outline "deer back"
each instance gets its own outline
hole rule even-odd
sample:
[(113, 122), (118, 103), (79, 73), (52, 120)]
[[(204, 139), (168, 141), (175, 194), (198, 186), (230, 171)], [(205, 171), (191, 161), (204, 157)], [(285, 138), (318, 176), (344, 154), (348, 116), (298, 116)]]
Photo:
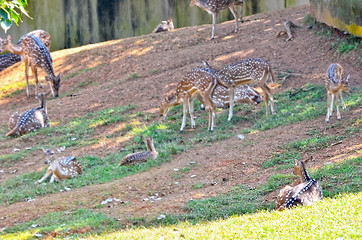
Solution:
[(326, 78), (325, 83), (327, 90), (333, 93), (337, 92), (341, 90), (348, 92), (350, 91), (348, 80), (349, 81), (350, 74), (346, 78), (345, 76), (343, 68), (340, 64), (336, 63), (332, 63), (329, 67), (326, 73)]
[[(240, 85), (242, 86), (238, 86), (235, 90), (235, 95), (234, 99), (236, 103), (260, 103), (262, 98), (261, 99), (261, 95), (248, 85)], [(223, 87), (218, 85), (215, 89), (215, 90), (213, 94), (212, 99), (215, 104), (215, 106), (221, 108), (229, 106), (229, 89)]]
[(190, 5), (192, 7), (196, 5), (197, 6), (208, 12), (214, 13), (218, 13), (220, 11), (228, 8), (233, 5), (242, 5), (244, 1), (240, 0), (191, 0)]
[(49, 167), (57, 178), (61, 180), (66, 179), (72, 178), (74, 177), (82, 174), (82, 167), (78, 160), (75, 157), (72, 156), (68, 157), (61, 157), (57, 159), (52, 161)]
[(28, 33), (20, 38), (18, 44), (21, 45), (23, 40), (24, 39), (26, 35), (33, 35), (41, 40), (47, 49), (50, 51), (51, 39), (51, 37), (49, 33), (43, 30), (38, 29), (40, 30), (35, 30), (31, 32)]
[(48, 127), (50, 126), (50, 122), (47, 113), (46, 103), (44, 97), (42, 97), (42, 102), (40, 107), (37, 107), (27, 111), (21, 114), (17, 113), (17, 112), (12, 115), (9, 120), (9, 127), (10, 131), (6, 134), (6, 136), (10, 136), (15, 134), (20, 135), (26, 134), (26, 133), (34, 131), (43, 127)]

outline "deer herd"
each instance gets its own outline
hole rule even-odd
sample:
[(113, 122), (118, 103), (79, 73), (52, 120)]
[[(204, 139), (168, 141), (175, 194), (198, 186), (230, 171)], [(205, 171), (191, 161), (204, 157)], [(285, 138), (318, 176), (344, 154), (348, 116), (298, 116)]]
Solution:
[[(183, 117), (180, 132), (184, 130), (186, 123), (187, 111), (189, 111), (191, 122), (191, 128), (195, 128), (194, 113), (194, 102), (197, 98), (209, 113), (208, 130), (213, 131), (215, 127), (215, 108), (229, 108), (228, 122), (232, 120), (233, 108), (236, 103), (260, 103), (264, 98), (266, 103), (266, 114), (269, 115), (269, 107), (272, 114), (275, 114), (273, 94), (268, 85), (268, 77), (272, 82), (276, 81), (275, 74), (272, 65), (265, 60), (257, 58), (250, 58), (233, 63), (217, 69), (213, 67), (206, 61), (202, 62), (203, 67), (198, 67), (185, 74), (177, 85), (176, 90), (162, 99), (160, 107), (160, 113), (164, 120), (170, 108), (183, 103)], [(60, 81), (60, 74), (56, 75), (53, 68), (53, 62), (49, 51), (51, 42), (50, 34), (42, 30), (37, 30), (24, 35), (16, 44), (12, 43), (9, 35), (7, 39), (0, 39), (0, 52), (7, 50), (11, 53), (0, 56), (0, 71), (8, 66), (20, 61), (24, 61), (25, 67), (26, 93), (30, 99), (29, 74), (30, 67), (35, 79), (35, 95), (41, 105), (22, 113), (15, 112), (9, 119), (9, 131), (5, 136), (20, 135), (50, 126), (50, 121), (47, 114), (46, 97), (51, 93), (53, 97), (59, 97)], [(294, 174), (300, 177), (300, 183), (294, 187), (286, 186), (280, 192), (277, 198), (276, 209), (281, 210), (300, 205), (310, 205), (323, 197), (321, 187), (316, 180), (309, 178), (305, 165), (310, 159), (303, 161), (295, 160)], [(341, 119), (339, 108), (339, 99), (343, 108), (346, 108), (341, 91), (350, 92), (348, 83), (350, 76), (345, 77), (344, 71), (341, 65), (333, 62), (329, 67), (326, 74), (325, 84), (327, 91), (327, 114), (324, 122), (328, 123), (333, 111), (333, 101), (336, 101), (337, 120)], [(37, 183), (41, 183), (51, 175), (50, 182), (59, 181), (77, 176), (82, 174), (82, 167), (75, 157), (54, 157), (54, 151), (50, 149), (44, 150), (49, 166), (45, 174)], [(243, 6), (243, 0), (191, 0), (190, 6), (198, 6), (213, 16), (211, 39), (214, 39), (217, 14), (222, 10), (229, 8), (235, 18), (235, 32), (238, 32), (238, 14), (235, 6)], [(142, 138), (148, 151), (129, 154), (122, 159), (121, 166), (139, 163), (159, 157), (154, 145), (153, 138)], [(51, 92), (38, 94), (38, 86), (42, 87), (38, 80), (37, 69), (42, 69), (46, 74), (45, 78)], [(173, 23), (171, 19), (159, 25), (153, 32), (168, 31), (173, 30)], [(262, 89), (262, 94), (258, 92), (247, 84), (256, 84)], [(57, 152), (62, 153), (65, 148), (59, 148)]]

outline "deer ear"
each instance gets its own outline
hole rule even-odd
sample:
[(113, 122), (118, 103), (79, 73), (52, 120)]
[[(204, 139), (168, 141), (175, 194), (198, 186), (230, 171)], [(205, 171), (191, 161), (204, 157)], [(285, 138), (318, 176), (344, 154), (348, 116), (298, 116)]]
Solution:
[(295, 162), (296, 166), (299, 162), (299, 160), (296, 159)]
[(345, 80), (348, 84), (348, 82), (350, 77), (350, 75), (348, 75)]

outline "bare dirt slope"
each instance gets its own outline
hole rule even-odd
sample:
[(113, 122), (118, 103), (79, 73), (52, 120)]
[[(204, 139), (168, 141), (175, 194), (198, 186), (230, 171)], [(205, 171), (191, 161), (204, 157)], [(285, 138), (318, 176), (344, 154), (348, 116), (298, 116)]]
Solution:
[[(135, 111), (145, 111), (156, 113), (161, 97), (166, 93), (174, 89), (181, 76), (200, 64), (204, 60), (208, 60), (214, 67), (220, 67), (245, 58), (257, 57), (267, 60), (272, 64), (277, 74), (284, 72), (295, 73), (274, 90), (279, 91), (309, 83), (324, 85), (324, 73), (332, 62), (339, 62), (351, 76), (351, 84), (360, 85), (361, 66), (356, 55), (351, 54), (344, 56), (336, 54), (329, 41), (315, 35), (315, 31), (309, 30), (305, 27), (295, 30), (295, 40), (286, 43), (283, 37), (275, 38), (279, 31), (283, 30), (283, 23), (287, 20), (292, 20), (297, 24), (302, 25), (302, 19), (309, 11), (309, 5), (295, 8), (259, 14), (245, 18), (238, 33), (232, 33), (234, 26), (233, 22), (217, 24), (215, 40), (209, 41), (211, 25), (184, 28), (168, 33), (154, 34), (84, 46), (79, 48), (64, 50), (52, 53), (55, 71), (62, 74), (61, 93), (62, 97), (48, 101), (48, 111), (51, 119), (55, 124), (60, 119), (71, 118), (111, 107), (133, 103), (137, 105)], [(270, 158), (272, 151), (276, 151), (282, 144), (304, 137), (311, 128), (318, 129), (332, 133), (346, 126), (343, 120), (340, 127), (327, 129), (322, 117), (312, 121), (300, 123), (250, 135), (247, 137), (253, 144), (244, 147), (236, 137), (176, 155), (171, 162), (138, 174), (105, 184), (89, 186), (80, 189), (39, 197), (34, 202), (21, 202), (0, 208), (0, 227), (9, 226), (41, 216), (54, 211), (94, 208), (104, 199), (105, 193), (128, 202), (130, 204), (98, 209), (115, 217), (125, 219), (132, 216), (152, 216), (165, 212), (179, 212), (188, 200), (212, 196), (228, 191), (230, 187), (239, 184), (255, 186), (266, 181), (276, 171), (260, 167), (262, 162)], [(325, 163), (356, 154), (356, 150), (361, 148), (361, 141), (357, 137), (317, 153), (312, 168), (321, 166)], [(0, 183), (30, 171), (38, 171), (44, 168), (42, 152), (34, 152), (32, 156), (26, 157), (15, 165), (0, 167), (4, 172), (0, 173)], [(33, 100), (26, 99), (25, 91), (12, 97), (0, 100), (0, 118), (1, 134), (6, 134), (8, 117), (15, 111), (24, 111), (36, 105)], [(94, 145), (71, 149), (73, 155), (93, 155), (102, 157), (120, 150), (124, 143), (108, 142), (104, 145)], [(0, 73), (0, 86), (24, 81), (24, 66), (18, 64)], [(37, 139), (21, 141), (15, 137), (1, 141), (0, 155), (11, 154), (14, 148), (24, 148), (36, 143)], [(175, 168), (181, 169), (191, 162), (198, 162), (176, 185), (172, 176)], [(343, 118), (358, 118), (361, 114), (361, 109), (343, 113)], [(163, 199), (154, 203), (142, 201), (145, 197), (157, 193)], [(100, 136), (117, 126), (111, 125), (95, 131)], [(192, 185), (201, 183), (205, 184), (204, 188), (192, 189)], [(266, 201), (274, 201), (277, 193), (273, 193)], [(244, 127), (240, 124), (235, 131), (239, 131)], [(150, 121), (158, 120), (155, 114)]]

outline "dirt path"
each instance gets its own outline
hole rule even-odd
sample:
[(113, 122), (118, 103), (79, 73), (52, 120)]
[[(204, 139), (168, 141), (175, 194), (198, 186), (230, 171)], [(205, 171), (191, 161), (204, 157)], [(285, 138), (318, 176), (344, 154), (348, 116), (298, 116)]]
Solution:
[[(245, 18), (246, 22), (240, 25), (240, 30), (237, 34), (231, 33), (234, 27), (233, 21), (217, 25), (216, 40), (208, 41), (211, 25), (178, 29), (170, 33), (154, 34), (122, 40), (113, 41), (64, 50), (52, 53), (56, 73), (62, 72), (61, 94), (66, 93), (62, 98), (49, 100), (48, 106), (50, 118), (54, 122), (69, 119), (106, 108), (134, 103), (138, 106), (134, 111), (156, 112), (161, 98), (166, 93), (174, 89), (181, 76), (200, 64), (202, 60), (208, 60), (213, 66), (218, 67), (246, 58), (257, 57), (270, 61), (277, 73), (286, 72), (296, 73), (274, 91), (283, 91), (289, 88), (302, 86), (309, 82), (315, 84), (323, 84), (325, 72), (331, 62), (339, 62), (351, 76), (351, 83), (361, 86), (362, 82), (356, 80), (361, 72), (356, 55), (350, 54), (346, 57), (336, 54), (329, 41), (317, 36), (311, 31), (304, 27), (295, 31), (293, 41), (286, 42), (281, 38), (276, 38), (277, 33), (282, 30), (284, 21), (292, 19), (296, 24), (302, 25), (302, 19), (309, 11), (309, 5), (295, 8), (259, 14)], [(236, 137), (207, 146), (202, 146), (174, 156), (171, 162), (144, 172), (105, 184), (91, 186), (36, 198), (34, 202), (19, 202), (6, 207), (0, 207), (0, 227), (8, 226), (42, 216), (50, 212), (83, 208), (93, 208), (118, 218), (126, 219), (127, 217), (155, 215), (165, 212), (180, 212), (187, 200), (213, 196), (228, 191), (230, 187), (239, 184), (254, 186), (266, 182), (269, 176), (276, 173), (274, 169), (262, 169), (262, 163), (271, 157), (271, 153), (283, 144), (305, 137), (307, 132), (314, 128), (332, 133), (344, 128), (346, 123), (342, 121), (339, 127), (328, 129), (321, 117), (315, 120), (277, 128), (272, 130), (247, 135), (246, 146)], [(1, 165), (0, 182), (28, 172), (37, 171), (43, 168), (43, 154), (39, 151), (5, 167)], [(338, 160), (338, 156), (356, 155), (356, 149), (361, 149), (361, 139), (357, 137), (314, 154), (315, 160), (311, 167), (323, 166), (325, 162)], [(7, 119), (16, 110), (23, 111), (36, 105), (33, 100), (27, 100), (24, 92), (9, 98), (0, 100), (0, 134), (7, 132)], [(93, 145), (80, 148), (74, 147), (69, 150), (79, 156), (86, 155), (105, 156), (120, 149), (120, 145), (115, 143), (106, 148)], [(24, 148), (37, 144), (38, 139), (28, 139), (11, 138), (1, 140), (0, 155), (11, 154), (15, 148)], [(1, 86), (11, 82), (23, 82), (24, 67), (16, 65), (0, 73)], [(97, 206), (110, 195), (129, 203), (100, 208)], [(179, 179), (174, 178), (175, 169), (181, 169), (188, 166), (191, 170)], [(358, 118), (361, 114), (361, 109), (343, 113), (343, 118)], [(111, 124), (95, 132), (100, 135), (116, 126)], [(156, 194), (163, 199), (153, 202), (142, 200)], [(206, 184), (202, 189), (192, 189), (193, 184)], [(243, 126), (239, 125), (235, 131), (239, 133)], [(265, 201), (274, 201), (275, 194)], [(198, 163), (190, 167), (190, 162)]]

